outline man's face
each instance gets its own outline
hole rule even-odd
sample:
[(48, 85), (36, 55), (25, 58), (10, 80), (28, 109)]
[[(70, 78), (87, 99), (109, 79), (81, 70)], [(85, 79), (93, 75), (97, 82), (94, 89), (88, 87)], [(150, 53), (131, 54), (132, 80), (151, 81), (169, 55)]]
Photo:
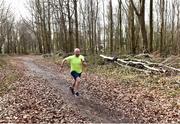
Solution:
[(78, 58), (80, 54), (80, 50), (75, 50), (74, 53)]

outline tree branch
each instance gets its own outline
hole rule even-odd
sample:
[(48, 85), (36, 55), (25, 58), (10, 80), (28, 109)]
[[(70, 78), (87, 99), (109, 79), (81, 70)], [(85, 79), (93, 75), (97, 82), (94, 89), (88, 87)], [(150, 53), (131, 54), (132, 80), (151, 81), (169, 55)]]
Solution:
[(137, 16), (141, 15), (140, 14), (135, 6), (135, 5), (133, 1), (134, 0), (130, 0), (132, 6)]

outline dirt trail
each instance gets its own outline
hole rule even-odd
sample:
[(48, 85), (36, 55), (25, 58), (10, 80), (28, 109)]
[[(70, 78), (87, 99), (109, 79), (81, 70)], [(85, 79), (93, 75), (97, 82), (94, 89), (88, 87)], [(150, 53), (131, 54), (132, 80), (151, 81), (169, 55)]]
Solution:
[[(85, 117), (86, 117), (92, 122), (101, 122), (105, 123), (114, 122), (129, 122), (129, 120), (120, 119), (122, 118), (118, 116), (121, 114), (114, 111), (110, 111), (110, 110), (108, 107), (98, 104), (97, 101), (93, 101), (88, 98), (84, 98), (86, 97), (82, 95), (79, 97), (75, 97), (70, 93), (69, 89), (69, 85), (65, 79), (64, 80), (63, 75), (60, 74), (55, 72), (49, 68), (48, 67), (46, 68), (42, 66), (35, 63), (36, 59), (37, 58), (31, 57), (18, 57), (19, 60), (23, 61), (24, 65), (27, 69), (26, 74), (33, 77), (40, 77), (48, 81), (52, 87), (56, 89), (60, 95), (61, 94), (63, 97), (63, 99), (66, 103), (67, 104), (79, 110), (80, 114)], [(82, 89), (85, 90), (87, 89)]]

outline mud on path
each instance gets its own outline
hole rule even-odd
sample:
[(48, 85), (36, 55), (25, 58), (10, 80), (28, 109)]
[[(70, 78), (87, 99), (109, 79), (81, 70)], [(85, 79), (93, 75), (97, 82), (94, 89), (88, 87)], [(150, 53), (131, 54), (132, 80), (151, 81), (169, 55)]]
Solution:
[[(87, 98), (85, 94), (84, 96), (83, 94), (78, 97), (73, 96), (69, 90), (70, 82), (69, 84), (65, 78), (70, 75), (67, 73), (60, 74), (49, 67), (48, 67), (42, 63), (40, 65), (35, 61), (42, 59), (39, 57), (29, 57), (25, 56), (27, 57), (18, 57), (13, 60), (18, 61), (16, 62), (21, 61), (26, 69), (25, 74), (31, 78), (35, 77), (37, 78), (38, 77), (44, 80), (46, 80), (49, 85), (49, 87), (53, 88), (62, 98), (65, 103), (73, 108), (75, 108), (75, 111), (79, 111), (77, 112), (83, 117), (87, 119), (86, 121), (89, 122), (101, 122), (105, 123), (116, 122), (130, 122), (130, 120), (126, 119), (121, 117), (123, 113), (119, 113), (115, 111), (113, 111), (109, 108), (108, 107), (98, 103), (98, 101), (95, 101), (90, 98)], [(86, 89), (80, 89), (83, 90), (88, 90)], [(85, 91), (83, 92), (88, 92), (86, 91)]]

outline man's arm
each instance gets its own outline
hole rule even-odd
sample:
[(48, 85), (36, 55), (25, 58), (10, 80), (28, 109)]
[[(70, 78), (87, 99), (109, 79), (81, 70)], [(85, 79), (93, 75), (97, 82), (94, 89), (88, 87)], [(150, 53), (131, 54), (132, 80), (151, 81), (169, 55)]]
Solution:
[(81, 59), (82, 65), (82, 71), (85, 72), (86, 72), (87, 64), (84, 58)]
[(82, 76), (86, 79), (84, 80), (87, 80), (87, 64), (85, 60), (83, 61), (82, 62), (82, 72), (84, 72), (84, 76)]
[(61, 66), (62, 68), (65, 62), (70, 62), (71, 58), (71, 56), (64, 58), (61, 64)]
[(61, 67), (63, 67), (64, 63), (68, 60), (64, 59), (63, 60), (61, 64)]
[(62, 71), (64, 64), (67, 60), (65, 59), (63, 59), (60, 67), (60, 71)]

